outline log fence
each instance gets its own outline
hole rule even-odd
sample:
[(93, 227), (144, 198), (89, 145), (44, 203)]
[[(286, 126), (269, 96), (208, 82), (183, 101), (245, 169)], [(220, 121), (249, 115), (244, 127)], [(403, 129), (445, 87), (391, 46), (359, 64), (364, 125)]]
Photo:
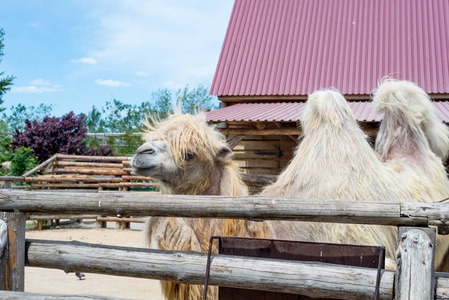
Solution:
[[(397, 272), (382, 270), (378, 299), (449, 299), (449, 276), (445, 273), (434, 273), (433, 264), (435, 230), (426, 226), (437, 226), (440, 234), (448, 234), (449, 203), (411, 203), (389, 202), (297, 199), (254, 196), (241, 197), (164, 195), (157, 194), (101, 193), (35, 192), (30, 191), (0, 190), (0, 209), (3, 219), (8, 225), (7, 232), (8, 242), (3, 253), (0, 278), (8, 283), (0, 289), (23, 292), (23, 265), (17, 262), (23, 261), (26, 266), (60, 269), (69, 272), (77, 271), (166, 280), (203, 285), (205, 278), (207, 254), (202, 253), (119, 247), (73, 242), (27, 240), (21, 232), (26, 215), (55, 214), (115, 214), (139, 216), (162, 216), (208, 218), (233, 218), (253, 220), (289, 220), (337, 222), (401, 226), (399, 232), (399, 248), (400, 258)], [(372, 299), (378, 270), (365, 268), (342, 266), (330, 264), (221, 255), (212, 255), (209, 284), (231, 287), (295, 293), (307, 296), (346, 299)], [(12, 294), (0, 291), (0, 298), (7, 298)], [(21, 293), (22, 299), (27, 299), (28, 295)]]

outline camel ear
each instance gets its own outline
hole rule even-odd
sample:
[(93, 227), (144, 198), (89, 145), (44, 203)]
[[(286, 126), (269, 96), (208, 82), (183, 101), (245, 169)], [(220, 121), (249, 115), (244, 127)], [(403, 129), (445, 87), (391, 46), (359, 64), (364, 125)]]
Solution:
[(232, 150), (227, 146), (223, 146), (217, 154), (216, 160), (223, 162), (227, 162), (231, 161), (232, 155)]

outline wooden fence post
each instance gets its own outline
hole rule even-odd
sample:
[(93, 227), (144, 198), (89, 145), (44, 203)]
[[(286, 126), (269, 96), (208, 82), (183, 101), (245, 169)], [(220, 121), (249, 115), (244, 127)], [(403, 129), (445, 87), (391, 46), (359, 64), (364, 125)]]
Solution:
[(416, 299), (423, 300), (434, 300), (435, 280), (434, 261), (436, 232), (434, 228), (424, 228), (400, 227), (398, 233), (399, 244), (398, 245), (398, 263), (396, 272), (395, 287), (395, 300), (412, 300)]
[(3, 242), (6, 237), (6, 244), (1, 254), (0, 267), (0, 290), (20, 291), (24, 291), (24, 278), (25, 256), (25, 222), (26, 224), (25, 214), (21, 213), (1, 212), (1, 219), (6, 225), (4, 228), (7, 234), (1, 235)]

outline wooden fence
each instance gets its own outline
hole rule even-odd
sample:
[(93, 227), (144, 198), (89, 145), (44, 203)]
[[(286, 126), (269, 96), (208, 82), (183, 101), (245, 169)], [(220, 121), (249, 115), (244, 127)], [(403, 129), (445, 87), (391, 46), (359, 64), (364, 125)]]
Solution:
[[(60, 269), (69, 272), (77, 271), (166, 280), (196, 284), (204, 284), (207, 256), (203, 253), (118, 247), (72, 242), (25, 240), (25, 214), (116, 214), (142, 216), (164, 216), (210, 218), (233, 218), (257, 220), (299, 220), (405, 226), (414, 227), (400, 227), (399, 240), (401, 262), (397, 272), (383, 270), (380, 282), (379, 299), (449, 299), (449, 279), (446, 273), (433, 273), (434, 241), (428, 235), (435, 237), (435, 229), (426, 226), (437, 226), (440, 234), (448, 234), (449, 203), (436, 203), (426, 204), (389, 202), (295, 199), (254, 196), (240, 197), (162, 195), (149, 195), (122, 193), (103, 194), (55, 192), (36, 192), (1, 190), (0, 195), (0, 211), (8, 226), (5, 234), (9, 237), (3, 253), (0, 280), (1, 290), (23, 291), (23, 270), (25, 265), (29, 266)], [(222, 286), (294, 293), (316, 297), (327, 297), (345, 299), (373, 299), (377, 274), (375, 269), (341, 266), (329, 264), (221, 255), (213, 255), (209, 284)], [(21, 299), (37, 299), (27, 293), (19, 295)], [(0, 298), (12, 297), (10, 292), (0, 292)]]

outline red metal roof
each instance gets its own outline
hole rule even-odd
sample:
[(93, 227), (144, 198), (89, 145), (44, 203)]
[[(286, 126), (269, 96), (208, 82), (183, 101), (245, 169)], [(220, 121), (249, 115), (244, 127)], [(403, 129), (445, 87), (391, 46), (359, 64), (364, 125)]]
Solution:
[(413, 81), (420, 86), (428, 93), (449, 93), (449, 1), (445, 0), (248, 0), (236, 0), (232, 13), (211, 89), (211, 94), (220, 96), (269, 95), (306, 95), (318, 89), (334, 87), (344, 94), (370, 94), (382, 77), (386, 76)]
[[(274, 103), (241, 103), (216, 110), (207, 113), (207, 122), (213, 122), (236, 121), (269, 121), (278, 122), (297, 121), (301, 120), (305, 104), (304, 102), (290, 102), (286, 103), (282, 102), (278, 102)], [(357, 121), (378, 121), (382, 120), (383, 115), (376, 113), (371, 103), (372, 102), (349, 102), (349, 104)], [(449, 123), (449, 101), (442, 101), (440, 102), (433, 102), (436, 109), (437, 116), (445, 123)]]

